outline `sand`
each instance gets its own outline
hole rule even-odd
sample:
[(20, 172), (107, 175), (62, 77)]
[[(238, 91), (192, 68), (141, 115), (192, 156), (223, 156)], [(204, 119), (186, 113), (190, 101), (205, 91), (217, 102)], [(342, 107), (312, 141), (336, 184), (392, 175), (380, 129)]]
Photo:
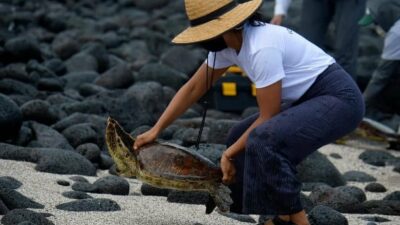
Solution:
[[(171, 203), (167, 202), (165, 197), (142, 196), (140, 192), (141, 182), (134, 179), (127, 179), (130, 184), (130, 194), (127, 196), (120, 196), (104, 194), (94, 194), (90, 193), (90, 195), (96, 198), (107, 198), (116, 201), (120, 206), (122, 210), (113, 212), (72, 212), (59, 210), (54, 207), (62, 203), (68, 202), (74, 200), (62, 196), (62, 192), (71, 191), (71, 187), (58, 185), (56, 180), (65, 180), (74, 183), (70, 178), (73, 175), (62, 175), (39, 172), (34, 169), (35, 164), (26, 162), (22, 162), (7, 160), (0, 160), (0, 176), (12, 176), (24, 184), (16, 190), (39, 203), (45, 205), (45, 209), (33, 209), (34, 211), (50, 213), (54, 215), (48, 218), (58, 225), (76, 224), (83, 225), (116, 225), (131, 225), (135, 224), (146, 225), (168, 225), (174, 224), (179, 225), (222, 225), (249, 224), (232, 219), (224, 216), (215, 211), (209, 215), (205, 215), (205, 206), (198, 205)], [(400, 174), (392, 171), (392, 166), (378, 167), (367, 165), (358, 159), (358, 155), (362, 153), (361, 149), (338, 145), (331, 144), (323, 147), (319, 151), (328, 156), (330, 159), (342, 173), (352, 170), (357, 170), (365, 172), (376, 177), (378, 182), (384, 185), (389, 190), (384, 193), (376, 193), (366, 192), (368, 200), (377, 199), (381, 199), (389, 193), (396, 190), (400, 190)], [(351, 225), (365, 225), (369, 222), (360, 219), (360, 217), (373, 215), (345, 214)], [(392, 221), (378, 224), (386, 225), (400, 225), (400, 216), (393, 216), (379, 215)], [(109, 175), (107, 171), (99, 171), (97, 177), (90, 177), (84, 176), (92, 183), (100, 177)], [(350, 182), (348, 185), (353, 185), (364, 189), (367, 183)], [(344, 158), (336, 159), (328, 155), (332, 153), (338, 153)], [(400, 152), (389, 151), (399, 158)], [(251, 215), (257, 221), (259, 216)]]

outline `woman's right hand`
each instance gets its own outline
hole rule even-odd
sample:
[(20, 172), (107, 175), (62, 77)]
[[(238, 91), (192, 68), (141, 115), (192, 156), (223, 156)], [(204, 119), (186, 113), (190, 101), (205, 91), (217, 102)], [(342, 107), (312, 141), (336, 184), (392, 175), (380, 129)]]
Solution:
[(137, 136), (135, 140), (135, 142), (133, 146), (134, 150), (136, 150), (140, 148), (142, 146), (146, 144), (151, 143), (155, 141), (158, 135), (158, 132), (155, 131), (154, 128), (153, 128), (148, 131), (144, 132), (144, 133)]

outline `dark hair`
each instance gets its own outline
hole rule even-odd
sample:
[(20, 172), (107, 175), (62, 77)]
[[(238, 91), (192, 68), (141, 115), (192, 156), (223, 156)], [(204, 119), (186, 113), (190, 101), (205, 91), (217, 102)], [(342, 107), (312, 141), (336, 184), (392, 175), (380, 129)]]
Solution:
[(259, 12), (256, 12), (253, 14), (247, 19), (238, 25), (237, 24), (236, 29), (240, 29), (247, 21), (251, 26), (262, 26), (269, 22), (269, 20)]

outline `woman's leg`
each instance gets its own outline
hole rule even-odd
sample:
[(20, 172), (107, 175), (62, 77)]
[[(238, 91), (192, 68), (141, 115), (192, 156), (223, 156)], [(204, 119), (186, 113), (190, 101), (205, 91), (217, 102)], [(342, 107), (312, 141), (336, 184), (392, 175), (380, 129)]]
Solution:
[[(230, 207), (230, 211), (236, 213), (242, 213), (243, 203), (243, 177), (244, 169), (245, 153), (243, 152), (236, 156), (234, 161), (236, 172), (235, 178), (235, 182), (228, 187), (231, 189), (231, 197), (234, 202)], [(251, 125), (257, 118), (259, 114), (257, 113), (241, 121), (233, 127), (231, 129), (229, 132), (226, 145), (228, 147), (235, 143), (237, 139), (241, 137), (241, 136)]]

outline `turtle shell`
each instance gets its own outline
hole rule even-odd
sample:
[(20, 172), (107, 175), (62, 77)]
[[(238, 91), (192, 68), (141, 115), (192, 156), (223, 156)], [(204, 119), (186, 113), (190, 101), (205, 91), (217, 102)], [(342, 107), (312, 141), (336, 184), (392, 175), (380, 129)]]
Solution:
[(187, 180), (220, 181), (222, 177), (222, 173), (219, 167), (208, 159), (194, 151), (191, 151), (181, 146), (168, 143), (153, 143), (142, 147), (138, 153), (137, 157), (139, 170), (143, 171), (156, 177), (160, 177), (168, 179), (181, 180)]

